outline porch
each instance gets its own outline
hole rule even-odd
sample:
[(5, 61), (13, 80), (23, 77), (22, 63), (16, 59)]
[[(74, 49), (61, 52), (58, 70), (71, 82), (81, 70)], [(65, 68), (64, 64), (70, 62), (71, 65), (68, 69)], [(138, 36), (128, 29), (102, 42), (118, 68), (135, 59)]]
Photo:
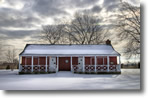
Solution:
[[(112, 56), (106, 56), (102, 55), (96, 56), (39, 56), (35, 55), (37, 56), (20, 56), (19, 59), (19, 72), (30, 73), (36, 72), (43, 73), (41, 72), (46, 73), (62, 71), (70, 71), (76, 73), (82, 72), (85, 73), (100, 73), (105, 72), (103, 73), (114, 72), (121, 72), (120, 69), (121, 67), (120, 56), (110, 55)], [(65, 68), (69, 67), (68, 70), (64, 70), (59, 66), (66, 66), (65, 67)], [(63, 60), (62, 60), (59, 59), (62, 58), (67, 58)], [(61, 63), (60, 61), (64, 62), (63, 63), (63, 65), (61, 65)]]

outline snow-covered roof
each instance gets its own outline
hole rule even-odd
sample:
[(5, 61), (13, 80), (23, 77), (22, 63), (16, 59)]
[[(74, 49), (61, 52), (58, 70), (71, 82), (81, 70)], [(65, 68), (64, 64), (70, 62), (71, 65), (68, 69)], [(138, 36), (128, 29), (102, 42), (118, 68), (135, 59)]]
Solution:
[(110, 45), (58, 45), (42, 44), (27, 44), (24, 50), (20, 55), (120, 55), (119, 53), (115, 51), (113, 47)]

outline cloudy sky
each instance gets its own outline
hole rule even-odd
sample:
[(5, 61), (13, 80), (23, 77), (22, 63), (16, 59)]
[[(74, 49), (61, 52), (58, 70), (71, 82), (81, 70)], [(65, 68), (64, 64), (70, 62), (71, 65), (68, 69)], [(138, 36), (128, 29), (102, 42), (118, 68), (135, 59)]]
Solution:
[[(27, 43), (39, 43), (40, 39), (39, 41), (38, 35), (39, 36), (42, 25), (52, 24), (57, 22), (58, 20), (63, 19), (67, 19), (67, 20), (72, 18), (74, 13), (78, 11), (87, 11), (85, 10), (98, 14), (99, 12), (100, 17), (107, 17), (118, 9), (118, 6), (119, 0), (0, 0), (0, 39), (1, 43), (5, 43), (5, 45), (12, 45), (21, 51)], [(128, 0), (131, 4), (138, 5), (139, 5), (139, 0)]]

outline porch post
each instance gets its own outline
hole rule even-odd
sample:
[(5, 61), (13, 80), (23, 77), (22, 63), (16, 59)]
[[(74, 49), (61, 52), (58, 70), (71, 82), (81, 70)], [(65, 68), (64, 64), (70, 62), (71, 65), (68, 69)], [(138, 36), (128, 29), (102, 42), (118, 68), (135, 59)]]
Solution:
[(110, 64), (109, 61), (110, 63), (109, 56), (107, 56), (107, 67), (108, 65), (107, 70), (109, 73), (109, 68)]
[(83, 55), (83, 72), (85, 72), (85, 57)]
[(46, 73), (47, 71), (47, 55), (46, 57)]
[(71, 73), (73, 71), (72, 66), (72, 55), (71, 58)]
[(32, 57), (32, 73), (33, 71), (33, 55)]
[(21, 62), (21, 56), (19, 56), (19, 72), (21, 72), (21, 67), (20, 62), (21, 64), (20, 60)]
[(121, 59), (119, 55), (119, 69), (121, 72)]
[(96, 71), (96, 55), (95, 57), (95, 73)]
[(58, 73), (59, 69), (59, 57), (57, 55), (57, 70), (56, 70)]

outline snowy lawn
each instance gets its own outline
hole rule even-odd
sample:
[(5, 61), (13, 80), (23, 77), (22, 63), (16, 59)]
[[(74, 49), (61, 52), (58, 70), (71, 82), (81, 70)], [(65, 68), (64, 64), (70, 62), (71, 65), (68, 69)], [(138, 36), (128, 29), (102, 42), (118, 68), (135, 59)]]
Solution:
[(135, 90), (140, 89), (140, 69), (122, 69), (122, 74), (120, 75), (98, 75), (78, 74), (74, 74), (70, 72), (61, 72), (49, 74), (44, 74), (24, 75), (20, 75), (16, 74), (19, 72), (17, 70), (13, 71), (7, 70), (9, 71), (4, 70), (0, 70), (0, 89), (3, 90), (115, 90), (128, 89)]

